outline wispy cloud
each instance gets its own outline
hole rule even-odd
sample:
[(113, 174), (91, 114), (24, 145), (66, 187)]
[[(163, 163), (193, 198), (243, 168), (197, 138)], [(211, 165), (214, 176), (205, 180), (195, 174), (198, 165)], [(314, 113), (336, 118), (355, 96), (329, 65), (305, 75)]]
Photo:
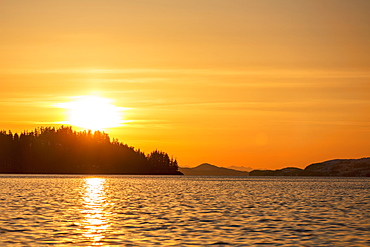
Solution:
[(152, 119), (150, 120), (128, 120), (126, 125), (124, 126), (131, 128), (142, 128), (149, 129), (147, 128), (156, 129), (171, 129), (173, 128), (173, 124), (170, 121), (166, 120), (156, 120)]
[(12, 70), (0, 71), (1, 73), (6, 74), (10, 73), (11, 74), (161, 74), (165, 74), (172, 75), (170, 74), (183, 75), (206, 75), (229, 76), (245, 76), (268, 77), (299, 78), (366, 78), (370, 77), (370, 72), (367, 70), (329, 70), (307, 69), (282, 69), (260, 68), (240, 68), (236, 69), (214, 68), (197, 69), (165, 68), (139, 68), (117, 69), (105, 69), (83, 68), (69, 68), (65, 69), (53, 69), (17, 70)]
[(54, 104), (59, 101), (64, 101), (68, 98), (66, 97), (47, 94), (39, 94), (32, 93), (28, 94), (25, 94), (15, 95), (11, 97), (4, 98), (0, 100), (0, 105), (5, 106), (20, 106), (39, 107), (46, 107), (51, 108), (55, 107)]

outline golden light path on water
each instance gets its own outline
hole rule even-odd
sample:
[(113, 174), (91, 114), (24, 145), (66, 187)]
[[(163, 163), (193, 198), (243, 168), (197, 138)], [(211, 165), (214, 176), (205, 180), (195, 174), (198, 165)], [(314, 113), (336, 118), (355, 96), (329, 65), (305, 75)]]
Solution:
[(108, 230), (110, 226), (110, 213), (105, 211), (105, 207), (108, 203), (105, 196), (105, 185), (106, 179), (102, 178), (86, 178), (84, 182), (85, 182), (85, 191), (83, 199), (83, 206), (82, 213), (84, 216), (83, 227), (83, 231), (82, 235), (93, 245), (102, 245), (102, 242), (105, 237)]

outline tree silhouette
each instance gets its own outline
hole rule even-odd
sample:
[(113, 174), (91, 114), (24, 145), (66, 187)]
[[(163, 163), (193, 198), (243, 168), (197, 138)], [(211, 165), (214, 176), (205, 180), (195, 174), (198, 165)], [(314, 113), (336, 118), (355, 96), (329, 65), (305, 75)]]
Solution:
[(165, 153), (161, 151), (154, 151), (150, 155), (146, 155), (141, 151), (120, 142), (116, 139), (110, 142), (110, 137), (106, 133), (98, 131), (84, 131), (76, 132), (69, 126), (62, 126), (57, 129), (53, 127), (40, 127), (31, 132), (25, 131), (19, 135), (10, 131), (0, 131), (0, 173), (26, 173), (89, 174), (182, 174), (178, 170), (177, 161), (171, 158)]
[(178, 166), (177, 161), (172, 158), (170, 159), (167, 153), (165, 153), (161, 151), (155, 150), (149, 155), (147, 157), (149, 164), (149, 165), (154, 172), (159, 174), (163, 174), (175, 172), (178, 170)]

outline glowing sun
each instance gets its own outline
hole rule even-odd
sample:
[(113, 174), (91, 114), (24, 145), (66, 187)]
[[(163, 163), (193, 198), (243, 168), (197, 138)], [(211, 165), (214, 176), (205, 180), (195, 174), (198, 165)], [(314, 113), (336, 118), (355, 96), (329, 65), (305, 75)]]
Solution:
[(58, 104), (59, 107), (64, 108), (68, 110), (69, 120), (62, 123), (87, 129), (96, 130), (102, 130), (106, 128), (117, 127), (121, 126), (123, 122), (123, 113), (122, 113), (125, 108), (116, 106), (112, 104), (113, 100), (101, 97), (95, 96), (79, 96), (73, 98), (77, 99), (74, 101)]

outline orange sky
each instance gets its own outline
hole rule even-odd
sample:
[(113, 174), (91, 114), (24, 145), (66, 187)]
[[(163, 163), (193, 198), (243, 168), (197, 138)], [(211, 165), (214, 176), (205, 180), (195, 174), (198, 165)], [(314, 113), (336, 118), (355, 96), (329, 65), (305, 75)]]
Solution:
[(0, 6), (0, 128), (17, 132), (41, 126), (58, 126), (66, 117), (64, 110), (55, 106), (59, 103), (68, 102), (72, 97), (95, 94), (114, 100), (114, 105), (125, 108), (124, 117), (127, 122), (124, 126), (105, 130), (110, 136), (147, 152), (157, 149), (165, 151), (177, 158), (181, 166), (194, 166), (206, 162), (221, 166), (247, 166), (255, 168), (280, 168), (288, 166), (304, 167), (311, 163), (336, 158), (356, 158), (370, 156), (370, 1), (314, 0), (259, 1), (241, 0), (204, 0), (200, 1), (146, 0), (128, 1), (68, 0), (58, 1), (36, 0), (29, 1), (1, 0)]

